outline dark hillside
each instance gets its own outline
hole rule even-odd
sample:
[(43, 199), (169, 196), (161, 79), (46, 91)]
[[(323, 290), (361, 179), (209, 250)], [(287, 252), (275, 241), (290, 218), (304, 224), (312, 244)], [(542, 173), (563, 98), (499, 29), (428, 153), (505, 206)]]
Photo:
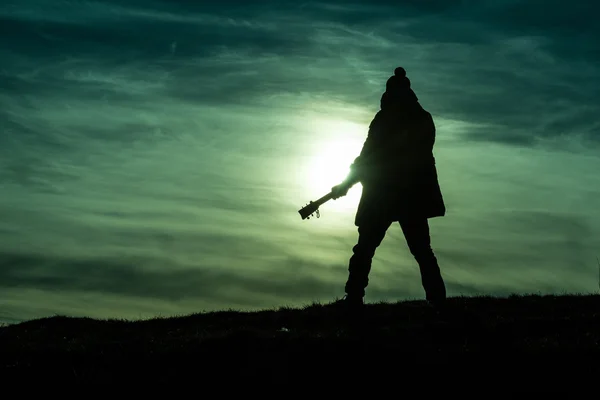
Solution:
[(3, 376), (54, 377), (62, 382), (91, 381), (95, 382), (148, 380), (173, 382), (190, 378), (234, 382), (268, 379), (274, 382), (334, 382), (345, 382), (355, 377), (395, 376), (440, 377), (460, 376), (480, 382), (492, 380), (523, 384), (561, 385), (575, 380), (590, 384), (596, 381), (600, 367), (600, 295), (568, 296), (515, 296), (507, 298), (451, 298), (447, 312), (439, 315), (423, 301), (368, 304), (361, 315), (351, 318), (329, 305), (313, 305), (300, 309), (282, 309), (248, 313), (227, 311), (143, 321), (98, 320), (57, 316), (0, 328), (0, 364)]

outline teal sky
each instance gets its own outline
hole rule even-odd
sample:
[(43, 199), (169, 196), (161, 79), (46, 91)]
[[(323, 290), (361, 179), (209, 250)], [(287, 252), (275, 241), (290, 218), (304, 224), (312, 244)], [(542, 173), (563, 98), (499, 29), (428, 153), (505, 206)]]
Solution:
[[(431, 221), (432, 240), (450, 295), (585, 292), (599, 291), (600, 199), (600, 69), (598, 6), (585, 0), (561, 1), (371, 1), (367, 2), (225, 1), (210, 3), (186, 1), (55, 1), (4, 1), (0, 7), (0, 216), (0, 322), (9, 323), (56, 314), (110, 318), (144, 318), (232, 308), (246, 310), (331, 301), (342, 296), (351, 249), (357, 238), (354, 216), (361, 189), (357, 184), (346, 198), (324, 204), (320, 219), (301, 220), (297, 210), (344, 179), (350, 163), (359, 153), (387, 79), (398, 65), (404, 66), (420, 101), (437, 122), (436, 158), (448, 216)], [(416, 263), (408, 251), (399, 226), (393, 225), (374, 258), (366, 302), (424, 298)]]

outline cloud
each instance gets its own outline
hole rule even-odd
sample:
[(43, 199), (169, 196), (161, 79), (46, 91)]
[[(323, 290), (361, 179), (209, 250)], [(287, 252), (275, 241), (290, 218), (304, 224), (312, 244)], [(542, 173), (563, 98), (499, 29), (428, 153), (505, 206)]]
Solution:
[[(398, 63), (407, 66), (418, 94), (435, 115), (487, 125), (487, 129), (468, 133), (465, 138), (519, 145), (537, 145), (541, 138), (561, 137), (597, 141), (598, 127), (593, 116), (597, 98), (594, 88), (600, 79), (592, 46), (595, 23), (575, 22), (574, 16), (583, 15), (581, 8), (573, 7), (559, 13), (556, 8), (544, 6), (545, 12), (539, 14), (540, 2), (410, 2), (403, 9), (389, 2), (380, 2), (367, 8), (361, 4), (311, 3), (299, 8), (287, 2), (275, 9), (234, 6), (226, 12), (203, 13), (193, 7), (185, 15), (171, 10), (163, 3), (154, 3), (154, 8), (114, 6), (102, 8), (95, 2), (71, 11), (75, 15), (98, 9), (96, 24), (79, 24), (61, 14), (43, 29), (51, 35), (63, 35), (64, 55), (72, 57), (72, 69), (59, 63), (38, 73), (38, 80), (19, 78), (12, 84), (17, 91), (48, 89), (46, 94), (71, 91), (80, 96), (103, 97), (120, 103), (155, 97), (215, 106), (251, 105), (260, 102), (272, 105), (282, 96), (309, 93), (312, 98), (323, 96), (374, 108), (384, 80)], [(13, 20), (30, 20), (38, 14), (34, 11), (13, 14)], [(177, 52), (171, 54), (172, 41), (177, 41)], [(97, 32), (91, 39), (87, 37), (90, 31)], [(155, 23), (149, 32), (144, 26)], [(203, 39), (192, 43), (191, 36)], [(105, 59), (98, 65), (99, 53)], [(70, 29), (58, 29), (66, 23)]]
[(92, 293), (142, 298), (158, 302), (197, 301), (254, 305), (255, 303), (262, 304), (270, 300), (272, 305), (277, 304), (274, 299), (278, 302), (295, 301), (299, 299), (328, 298), (341, 283), (311, 274), (315, 268), (315, 264), (309, 264), (301, 260), (288, 258), (278, 266), (273, 265), (268, 274), (261, 274), (252, 269), (234, 271), (225, 266), (205, 264), (196, 268), (178, 268), (165, 264), (160, 268), (156, 268), (156, 261), (150, 261), (153, 265), (145, 265), (143, 260), (126, 262), (122, 259), (99, 258), (95, 259), (77, 259), (58, 256), (10, 253), (3, 253), (0, 258), (0, 273), (3, 290), (17, 289), (21, 290), (32, 289), (51, 292), (72, 293)]
[[(254, 304), (276, 304), (278, 300), (335, 295), (345, 278), (348, 253), (356, 238), (352, 212), (330, 203), (324, 209), (324, 217), (314, 224), (299, 220), (297, 209), (329, 182), (313, 186), (304, 175), (315, 158), (334, 161), (341, 150), (324, 153), (323, 147), (343, 139), (362, 142), (386, 81), (396, 66), (403, 64), (423, 105), (433, 114), (438, 127), (436, 154), (449, 217), (433, 223), (436, 242), (453, 291), (506, 293), (511, 290), (588, 288), (589, 265), (600, 216), (595, 211), (600, 123), (596, 117), (600, 82), (596, 44), (599, 27), (593, 19), (598, 6), (590, 2), (492, 1), (415, 1), (358, 2), (230, 1), (206, 4), (179, 1), (35, 2), (2, 4), (0, 14), (5, 40), (1, 42), (0, 93), (0, 245), (6, 287), (40, 289), (50, 297), (53, 288), (104, 293), (111, 298), (149, 295), (170, 303), (183, 296), (211, 305), (251, 303), (258, 292), (266, 295)], [(417, 272), (397, 230), (375, 258), (371, 292), (374, 297), (421, 295)], [(566, 233), (558, 237), (552, 227)]]

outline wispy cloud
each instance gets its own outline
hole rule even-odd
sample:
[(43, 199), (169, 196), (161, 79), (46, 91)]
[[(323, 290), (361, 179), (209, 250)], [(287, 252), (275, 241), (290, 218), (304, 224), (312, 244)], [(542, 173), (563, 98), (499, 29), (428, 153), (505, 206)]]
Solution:
[[(330, 185), (324, 166), (352, 159), (359, 150), (389, 74), (403, 64), (423, 105), (433, 114), (438, 126), (437, 159), (449, 213), (444, 219), (432, 221), (433, 238), (451, 293), (530, 291), (594, 290), (594, 256), (599, 240), (600, 215), (597, 210), (600, 127), (597, 116), (600, 80), (596, 39), (600, 33), (592, 2), (490, 1), (450, 1), (360, 2), (229, 1), (210, 4), (178, 1), (76, 2), (5, 2), (0, 8), (4, 39), (0, 45), (0, 234), (1, 272), (11, 320), (22, 310), (27, 317), (50, 312), (85, 312), (69, 299), (87, 292), (105, 315), (153, 309), (171, 313), (202, 308), (267, 306), (336, 297), (343, 288), (348, 260), (356, 235), (352, 220), (360, 188), (350, 198), (325, 205), (321, 220), (301, 221), (296, 210)], [(369, 295), (373, 299), (422, 296), (416, 268), (398, 229), (393, 228), (375, 258)], [(55, 308), (28, 308), (20, 290), (53, 300)], [(110, 309), (122, 297), (124, 306)]]

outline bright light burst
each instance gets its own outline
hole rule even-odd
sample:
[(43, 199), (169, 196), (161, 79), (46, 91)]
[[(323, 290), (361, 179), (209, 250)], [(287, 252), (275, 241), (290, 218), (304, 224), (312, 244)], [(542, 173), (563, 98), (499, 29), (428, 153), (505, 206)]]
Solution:
[[(349, 172), (349, 167), (360, 152), (366, 136), (366, 127), (358, 124), (341, 121), (329, 120), (318, 122), (318, 129), (321, 137), (315, 145), (314, 151), (308, 161), (307, 187), (310, 193), (317, 198), (329, 192), (333, 186), (342, 182)], [(346, 211), (356, 207), (361, 193), (361, 184), (356, 184), (345, 197), (327, 203), (327, 208)]]

